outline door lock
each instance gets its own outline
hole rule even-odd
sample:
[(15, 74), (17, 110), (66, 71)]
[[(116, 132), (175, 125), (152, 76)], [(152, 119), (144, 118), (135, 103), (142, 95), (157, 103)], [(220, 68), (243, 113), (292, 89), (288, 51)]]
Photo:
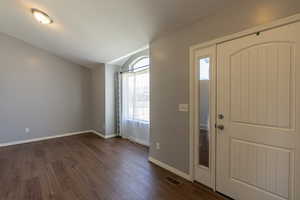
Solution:
[(218, 117), (218, 119), (224, 119), (224, 115), (223, 114), (219, 114)]
[(224, 128), (224, 125), (216, 125), (216, 128), (220, 130), (224, 130), (225, 126)]

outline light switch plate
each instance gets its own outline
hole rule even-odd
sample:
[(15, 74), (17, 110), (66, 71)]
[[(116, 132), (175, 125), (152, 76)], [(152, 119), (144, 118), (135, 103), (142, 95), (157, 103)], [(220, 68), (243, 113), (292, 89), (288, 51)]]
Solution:
[(179, 104), (178, 109), (180, 112), (188, 112), (189, 110), (189, 105), (187, 104)]

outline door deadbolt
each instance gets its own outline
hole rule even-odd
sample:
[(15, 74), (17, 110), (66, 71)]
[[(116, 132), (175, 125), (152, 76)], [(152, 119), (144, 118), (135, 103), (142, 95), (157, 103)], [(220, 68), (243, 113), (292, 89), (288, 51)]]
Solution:
[(220, 130), (224, 130), (224, 125), (216, 125), (216, 128)]

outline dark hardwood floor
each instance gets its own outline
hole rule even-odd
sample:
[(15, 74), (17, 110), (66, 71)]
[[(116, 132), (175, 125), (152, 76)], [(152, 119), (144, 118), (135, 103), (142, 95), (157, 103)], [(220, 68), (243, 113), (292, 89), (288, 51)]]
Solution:
[[(148, 153), (148, 148), (131, 143), (126, 140), (116, 139), (105, 140), (93, 134), (83, 134), (73, 136), (32, 143), (0, 148), (0, 199), (3, 200), (210, 200), (223, 199), (199, 186), (184, 180), (173, 174), (147, 161)], [(172, 177), (181, 183), (177, 185), (168, 182), (165, 177)]]

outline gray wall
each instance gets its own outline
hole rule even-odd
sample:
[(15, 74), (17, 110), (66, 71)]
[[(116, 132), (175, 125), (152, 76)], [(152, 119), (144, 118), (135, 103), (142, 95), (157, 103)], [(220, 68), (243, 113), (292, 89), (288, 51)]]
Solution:
[(92, 129), (101, 133), (105, 134), (105, 64), (101, 63), (98, 64), (93, 66), (92, 73), (92, 124)]
[(110, 65), (106, 65), (105, 78), (105, 123), (106, 125), (105, 130), (105, 134), (108, 135), (116, 134), (116, 128), (115, 130), (116, 121), (115, 116), (116, 118), (115, 105), (115, 77), (116, 73), (120, 71), (120, 66)]
[(115, 73), (121, 70), (119, 66), (103, 64), (104, 63), (94, 64), (92, 70), (92, 81), (91, 85), (92, 89), (92, 129), (96, 131), (105, 135), (110, 135), (115, 134), (115, 93), (114, 89), (115, 85), (114, 80)]
[[(27, 44), (10, 36), (0, 34), (0, 143), (16, 141), (42, 137), (90, 129), (90, 105), (91, 93), (90, 88), (91, 74), (89, 69), (73, 64)], [(25, 133), (25, 128), (30, 128), (30, 133)]]
[[(151, 118), (150, 135), (151, 139), (150, 156), (155, 158), (184, 172), (188, 173), (189, 167), (189, 117), (188, 113), (182, 112), (178, 112), (178, 103), (189, 103), (189, 47), (196, 44), (233, 33), (280, 18), (295, 14), (300, 12), (300, 0), (252, 0), (250, 1), (240, 1), (232, 7), (228, 7), (221, 10), (215, 15), (176, 32), (166, 34), (152, 41), (150, 45), (151, 70)], [(155, 148), (155, 142), (160, 142), (160, 151)]]

